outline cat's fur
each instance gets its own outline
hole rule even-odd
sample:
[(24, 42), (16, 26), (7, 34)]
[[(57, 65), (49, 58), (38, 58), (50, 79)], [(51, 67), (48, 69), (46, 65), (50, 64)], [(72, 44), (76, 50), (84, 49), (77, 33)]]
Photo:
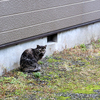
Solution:
[(41, 46), (37, 45), (37, 47), (35, 49), (31, 48), (25, 50), (22, 54), (20, 60), (20, 67), (21, 71), (27, 72), (31, 72), (40, 71), (41, 68), (39, 66), (37, 62), (44, 56), (46, 50), (46, 46)]

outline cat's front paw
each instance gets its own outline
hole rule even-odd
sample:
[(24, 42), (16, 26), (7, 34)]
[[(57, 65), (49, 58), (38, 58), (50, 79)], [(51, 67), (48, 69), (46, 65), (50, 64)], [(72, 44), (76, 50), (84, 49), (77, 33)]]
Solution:
[(41, 70), (41, 67), (36, 67), (33, 72), (37, 72)]

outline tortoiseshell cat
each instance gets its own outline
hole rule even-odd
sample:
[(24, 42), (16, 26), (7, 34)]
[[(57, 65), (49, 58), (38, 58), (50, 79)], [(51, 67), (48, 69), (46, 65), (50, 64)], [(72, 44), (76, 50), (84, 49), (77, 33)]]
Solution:
[(39, 66), (37, 62), (39, 61), (37, 60), (40, 60), (44, 55), (46, 50), (46, 46), (41, 46), (37, 45), (37, 46), (34, 50), (33, 48), (27, 49), (22, 53), (20, 60), (20, 65), (21, 71), (28, 72), (33, 72), (40, 71), (41, 68)]

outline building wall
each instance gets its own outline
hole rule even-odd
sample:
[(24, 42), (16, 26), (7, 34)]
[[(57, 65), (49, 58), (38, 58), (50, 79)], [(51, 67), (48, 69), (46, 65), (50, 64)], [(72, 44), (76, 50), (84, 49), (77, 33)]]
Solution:
[(100, 0), (0, 0), (0, 45), (14, 41), (20, 40), (23, 39), (34, 36), (45, 33), (60, 29), (75, 25), (98, 19), (100, 19)]
[(16, 68), (20, 67), (20, 63), (19, 65), (21, 55), (24, 50), (28, 48), (36, 48), (37, 45), (47, 45), (46, 52), (45, 56), (49, 56), (50, 55), (56, 51), (61, 51), (65, 49), (73, 47), (84, 43), (84, 44), (88, 44), (91, 43), (92, 40), (96, 40), (100, 39), (100, 23), (97, 23), (87, 26), (79, 28), (64, 32), (60, 33), (57, 34), (57, 38), (56, 40), (58, 41), (53, 42), (49, 42), (47, 41), (47, 37), (46, 37), (39, 39), (31, 41), (24, 43), (19, 44), (14, 46), (8, 47), (10, 48), (5, 48), (0, 50), (0, 75), (1, 75), (5, 72), (5, 68), (8, 72), (9, 71)]

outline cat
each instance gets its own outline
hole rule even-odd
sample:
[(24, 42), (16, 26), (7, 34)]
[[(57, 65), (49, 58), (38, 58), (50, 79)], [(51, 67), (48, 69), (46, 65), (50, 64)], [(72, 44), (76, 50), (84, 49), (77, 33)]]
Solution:
[(41, 60), (44, 55), (46, 51), (46, 44), (45, 46), (41, 46), (37, 45), (37, 47), (35, 49), (31, 48), (25, 50), (22, 54), (20, 60), (20, 67), (21, 71), (26, 72), (35, 72), (40, 71), (41, 67), (39, 67), (38, 60), (39, 62), (40, 58)]

